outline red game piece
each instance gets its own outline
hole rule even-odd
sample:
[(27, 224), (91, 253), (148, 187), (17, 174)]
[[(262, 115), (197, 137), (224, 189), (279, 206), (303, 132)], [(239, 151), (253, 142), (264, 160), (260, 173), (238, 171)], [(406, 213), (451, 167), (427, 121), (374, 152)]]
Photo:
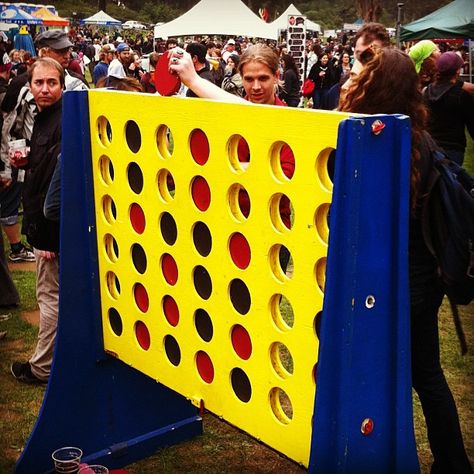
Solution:
[(155, 69), (154, 81), (157, 92), (164, 96), (170, 96), (175, 94), (180, 90), (181, 82), (178, 75), (170, 72), (169, 67), (169, 51), (165, 51), (159, 59)]

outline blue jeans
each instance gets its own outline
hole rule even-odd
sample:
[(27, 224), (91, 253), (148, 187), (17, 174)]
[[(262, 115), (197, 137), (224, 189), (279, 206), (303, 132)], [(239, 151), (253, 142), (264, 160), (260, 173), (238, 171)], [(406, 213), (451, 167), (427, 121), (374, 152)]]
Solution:
[(315, 88), (313, 92), (312, 98), (313, 100), (313, 109), (323, 109), (327, 110), (327, 101), (328, 89), (319, 89)]

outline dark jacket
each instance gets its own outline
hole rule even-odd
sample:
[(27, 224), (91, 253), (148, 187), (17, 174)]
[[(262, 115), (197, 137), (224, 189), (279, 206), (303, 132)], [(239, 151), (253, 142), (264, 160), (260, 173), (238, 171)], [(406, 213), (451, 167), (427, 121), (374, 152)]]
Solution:
[[(336, 73), (334, 66), (329, 62), (326, 67), (323, 67), (319, 61), (313, 65), (307, 77), (312, 80), (315, 84), (315, 89), (328, 89), (331, 87), (337, 82)], [(320, 72), (325, 72), (324, 76), (320, 76)]]
[(16, 107), (18, 98), (21, 90), (24, 85), (28, 82), (28, 76), (27, 72), (15, 77), (11, 80), (8, 87), (4, 98), (1, 105), (1, 110), (6, 113), (10, 112)]
[(279, 95), (280, 99), (286, 102), (289, 106), (296, 107), (300, 100), (300, 91), (301, 87), (299, 79), (295, 71), (291, 69), (287, 69), (283, 75), (284, 86), (282, 91)]
[(24, 209), (23, 232), (27, 237), (28, 242), (37, 249), (57, 252), (59, 248), (59, 223), (46, 219), (43, 212), (44, 203), (60, 150), (61, 142), (61, 122), (62, 100), (38, 113), (36, 117), (30, 144), (30, 150), (23, 192), (23, 205)]
[[(206, 63), (205, 67), (204, 67), (198, 71), (197, 72), (198, 75), (203, 78), (214, 84), (215, 83), (213, 75), (209, 65), (206, 61)], [(190, 89), (188, 89), (186, 95), (188, 97), (197, 97), (197, 95)]]
[(462, 82), (459, 81), (454, 84), (450, 83), (435, 83), (428, 85), (424, 92), (424, 97), (429, 109), (429, 118), (428, 127), (431, 135), (438, 145), (446, 150), (453, 150), (464, 151), (466, 147), (465, 127), (467, 127), (469, 133), (474, 139), (474, 98), (467, 92), (462, 89)]

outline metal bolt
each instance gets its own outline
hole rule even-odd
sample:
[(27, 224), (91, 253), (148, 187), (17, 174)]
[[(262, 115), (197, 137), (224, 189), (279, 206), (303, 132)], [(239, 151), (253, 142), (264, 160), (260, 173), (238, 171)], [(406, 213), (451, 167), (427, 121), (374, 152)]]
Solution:
[(372, 309), (375, 305), (375, 297), (372, 295), (368, 295), (366, 298), (365, 305), (368, 309)]
[(372, 133), (375, 135), (379, 135), (385, 127), (386, 125), (380, 120), (375, 120), (372, 124)]
[(361, 432), (362, 434), (367, 436), (367, 435), (371, 434), (374, 428), (374, 423), (372, 419), (368, 418), (364, 419), (361, 425)]

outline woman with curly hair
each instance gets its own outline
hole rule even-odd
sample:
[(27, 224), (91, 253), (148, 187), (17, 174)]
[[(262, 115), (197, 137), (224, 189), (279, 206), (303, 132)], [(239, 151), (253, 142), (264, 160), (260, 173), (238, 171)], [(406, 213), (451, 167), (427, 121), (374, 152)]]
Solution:
[(419, 79), (412, 60), (404, 53), (396, 49), (383, 48), (375, 52), (354, 80), (341, 102), (339, 110), (365, 114), (403, 114), (411, 117), (412, 127), (411, 179), (411, 201), (409, 235), (409, 269), (411, 325), (412, 377), (413, 386), (418, 394), (426, 421), (429, 441), (434, 460), (431, 473), (473, 473), (465, 451), (456, 406), (441, 366), (439, 354), (438, 311), (444, 296), (437, 274), (437, 264), (424, 242), (420, 218), (422, 201), (432, 163), (429, 147), (434, 143), (426, 131), (427, 114), (419, 84)]

